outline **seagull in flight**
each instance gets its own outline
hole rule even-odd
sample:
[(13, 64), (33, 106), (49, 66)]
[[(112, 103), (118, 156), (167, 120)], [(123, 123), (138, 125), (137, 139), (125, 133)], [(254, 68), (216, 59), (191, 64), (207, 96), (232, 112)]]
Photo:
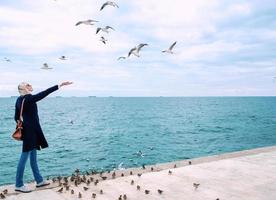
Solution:
[(11, 60), (6, 57), (4, 57), (4, 60), (7, 62), (11, 62)]
[(66, 60), (68, 59), (64, 56), (62, 56), (58, 59), (62, 60)]
[(90, 25), (94, 25), (95, 22), (99, 22), (98, 21), (90, 19), (82, 21), (80, 21), (75, 24), (75, 26), (77, 26), (81, 24)]
[(97, 27), (96, 34), (100, 33), (99, 32), (99, 31), (103, 31), (104, 32), (109, 33), (109, 29), (112, 29), (114, 32), (114, 28), (113, 28), (110, 26), (106, 26), (103, 28), (99, 27), (98, 29)]
[(108, 39), (105, 39), (102, 35), (100, 41), (104, 43), (105, 45), (107, 40)]
[(101, 6), (100, 11), (104, 9), (105, 7), (109, 5), (110, 6), (116, 7), (119, 8), (119, 7), (116, 3), (111, 1), (108, 1), (106, 2)]
[(169, 53), (173, 54), (172, 48), (173, 49), (177, 42), (176, 40), (169, 48), (169, 49), (161, 51), (164, 53)]
[(120, 56), (120, 58), (119, 56), (117, 60), (126, 59), (126, 57), (124, 56)]
[(131, 54), (136, 55), (134, 56), (140, 57), (139, 53), (141, 49), (145, 46), (148, 46), (148, 44), (144, 43), (142, 43), (137, 46), (131, 49), (128, 54), (128, 56), (129, 58)]
[(41, 69), (49, 70), (50, 69), (54, 69), (50, 67), (49, 67), (47, 63), (44, 63), (42, 68), (41, 66)]

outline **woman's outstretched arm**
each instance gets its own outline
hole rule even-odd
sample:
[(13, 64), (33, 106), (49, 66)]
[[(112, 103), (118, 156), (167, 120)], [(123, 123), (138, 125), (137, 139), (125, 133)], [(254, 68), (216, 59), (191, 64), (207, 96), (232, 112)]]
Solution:
[(26, 102), (36, 102), (41, 100), (53, 92), (57, 90), (61, 87), (72, 84), (72, 82), (67, 81), (60, 84), (61, 85), (56, 85), (45, 90), (34, 95), (26, 95)]

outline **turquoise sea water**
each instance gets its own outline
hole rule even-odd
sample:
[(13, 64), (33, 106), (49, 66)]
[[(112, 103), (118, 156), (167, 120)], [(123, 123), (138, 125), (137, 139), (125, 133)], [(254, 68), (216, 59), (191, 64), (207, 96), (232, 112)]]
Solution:
[[(163, 97), (155, 98), (100, 98), (47, 98), (38, 103), (41, 124), (50, 147), (41, 151), (38, 154), (40, 170), (43, 176), (70, 175), (74, 169), (78, 168), (82, 170), (95, 169), (99, 170), (116, 168), (120, 165), (124, 168), (172, 161), (217, 154), (266, 146), (276, 145), (276, 97), (191, 97), (167, 98)], [(21, 151), (21, 143), (10, 138), (15, 126), (13, 119), (15, 98), (0, 98), (0, 185), (14, 183), (16, 168)], [(33, 179), (30, 167), (28, 162), (25, 172), (25, 180), (29, 181)], [(140, 150), (144, 155), (138, 154)]]

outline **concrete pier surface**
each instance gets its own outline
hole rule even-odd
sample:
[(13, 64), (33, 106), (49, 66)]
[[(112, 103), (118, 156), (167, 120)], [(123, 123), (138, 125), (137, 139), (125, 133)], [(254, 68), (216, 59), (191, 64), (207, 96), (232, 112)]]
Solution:
[[(14, 186), (0, 186), (0, 193), (6, 188), (9, 192), (5, 195), (5, 199), (10, 200), (60, 200), (83, 199), (114, 200), (122, 199), (135, 200), (155, 200), (159, 199), (172, 200), (250, 200), (276, 200), (276, 146), (255, 149), (200, 158), (150, 166), (145, 166), (145, 168), (128, 169), (114, 172), (117, 176), (112, 178), (113, 172), (86, 176), (86, 179), (93, 180), (89, 185), (82, 183), (76, 187), (73, 182), (69, 182), (69, 191), (64, 187), (62, 192), (57, 191), (62, 188), (56, 182), (51, 184), (49, 187), (37, 190), (33, 182), (27, 185), (35, 191), (25, 194), (14, 192)], [(99, 179), (99, 183), (95, 185), (95, 179)], [(75, 194), (70, 194), (72, 189)], [(81, 198), (78, 197), (81, 192)]]

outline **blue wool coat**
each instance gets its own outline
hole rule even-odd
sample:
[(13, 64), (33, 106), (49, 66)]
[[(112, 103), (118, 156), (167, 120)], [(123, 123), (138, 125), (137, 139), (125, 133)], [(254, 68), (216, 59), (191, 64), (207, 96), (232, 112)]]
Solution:
[(37, 106), (36, 102), (37, 102), (44, 98), (51, 93), (57, 90), (58, 90), (58, 85), (56, 85), (46, 90), (34, 95), (30, 94), (18, 97), (18, 98), (15, 105), (15, 115), (14, 117), (15, 121), (19, 120), (20, 110), (23, 99), (25, 99), (24, 103), (23, 112), (23, 129), (22, 134), (23, 146), (22, 151), (25, 152), (30, 151), (34, 149), (41, 150), (39, 149), (48, 147), (48, 144), (45, 138), (39, 122), (39, 119)]

